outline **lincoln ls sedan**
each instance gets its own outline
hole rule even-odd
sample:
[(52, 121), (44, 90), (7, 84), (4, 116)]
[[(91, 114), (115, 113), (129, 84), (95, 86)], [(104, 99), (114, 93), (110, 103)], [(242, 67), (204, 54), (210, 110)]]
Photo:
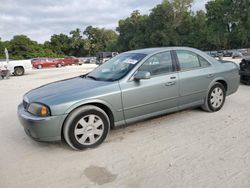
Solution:
[(25, 94), (22, 102), (18, 107), (18, 115), (26, 133), (32, 138), (39, 141), (55, 141), (63, 139), (72, 148), (78, 150), (95, 147), (102, 143), (107, 136), (110, 129), (111, 128), (149, 118), (192, 107), (202, 107), (205, 111), (212, 112), (218, 111), (222, 108), (227, 96), (236, 92), (239, 86), (239, 73), (238, 66), (232, 62), (220, 62), (201, 51), (196, 49), (185, 47), (167, 47), (165, 48), (153, 48), (136, 50), (123, 53), (111, 59), (104, 64), (95, 69), (90, 73), (69, 79), (59, 81), (42, 86), (32, 90)]

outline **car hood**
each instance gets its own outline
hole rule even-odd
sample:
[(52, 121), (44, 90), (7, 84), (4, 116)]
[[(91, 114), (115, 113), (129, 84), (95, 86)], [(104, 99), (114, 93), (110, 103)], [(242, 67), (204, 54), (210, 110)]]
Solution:
[(98, 81), (89, 79), (82, 76), (78, 77), (77, 77), (59, 81), (48, 84), (42, 86), (32, 90), (25, 94), (24, 99), (25, 101), (30, 103), (33, 102), (41, 102), (46, 104), (50, 102), (50, 101), (57, 100), (61, 98), (70, 98), (73, 100), (75, 96), (83, 96), (82, 93), (87, 92), (89, 92), (94, 89), (104, 86), (112, 84), (111, 82)]

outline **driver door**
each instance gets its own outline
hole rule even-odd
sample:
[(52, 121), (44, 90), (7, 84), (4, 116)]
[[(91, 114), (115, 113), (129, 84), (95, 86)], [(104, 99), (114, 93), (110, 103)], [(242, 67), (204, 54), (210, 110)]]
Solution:
[(124, 112), (125, 119), (127, 123), (141, 119), (157, 115), (176, 110), (178, 107), (178, 94), (179, 84), (178, 73), (175, 72), (171, 55), (171, 51), (167, 51), (152, 56), (147, 60), (144, 63), (137, 71), (147, 71), (151, 73), (151, 78), (146, 80), (134, 81), (136, 80), (130, 80), (126, 82), (121, 82), (120, 84), (122, 95), (123, 108)]

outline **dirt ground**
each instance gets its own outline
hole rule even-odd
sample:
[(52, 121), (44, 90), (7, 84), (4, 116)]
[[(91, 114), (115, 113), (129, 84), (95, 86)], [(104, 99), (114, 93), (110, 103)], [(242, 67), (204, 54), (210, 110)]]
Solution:
[(97, 148), (78, 152), (70, 149), (67, 145), (60, 142), (54, 143), (40, 143), (32, 140), (25, 134), (16, 114), (17, 105), (22, 101), (23, 94), (31, 89), (50, 82), (79, 75), (92, 69), (93, 65), (85, 65), (81, 66), (74, 66), (58, 69), (34, 70), (21, 77), (12, 77), (8, 80), (0, 80), (0, 105), (1, 109), (0, 116), (0, 188), (19, 187), (23, 188), (44, 187), (81, 187), (134, 188), (193, 187), (213, 187), (224, 188), (235, 187), (246, 188), (250, 187), (250, 86), (241, 85), (237, 93), (227, 98), (225, 105), (222, 110), (216, 113), (208, 113), (198, 109), (192, 109), (179, 112), (138, 123), (111, 131), (106, 141)]

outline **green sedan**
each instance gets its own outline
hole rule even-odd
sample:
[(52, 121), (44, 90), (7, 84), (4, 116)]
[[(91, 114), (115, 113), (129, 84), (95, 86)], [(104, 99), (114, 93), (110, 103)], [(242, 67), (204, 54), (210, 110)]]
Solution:
[(136, 50), (123, 53), (111, 59), (88, 74), (69, 79), (48, 84), (32, 90), (25, 94), (22, 102), (18, 107), (18, 115), (26, 133), (35, 140), (42, 141), (55, 141), (64, 139), (71, 148), (79, 150), (95, 147), (102, 143), (107, 136), (110, 128), (132, 123), (137, 121), (172, 112), (181, 110), (192, 107), (200, 107), (209, 112), (216, 112), (222, 108), (227, 96), (236, 92), (239, 86), (239, 73), (238, 66), (232, 62), (220, 62), (203, 52), (196, 49), (184, 47), (170, 47), (168, 48), (153, 48)]

